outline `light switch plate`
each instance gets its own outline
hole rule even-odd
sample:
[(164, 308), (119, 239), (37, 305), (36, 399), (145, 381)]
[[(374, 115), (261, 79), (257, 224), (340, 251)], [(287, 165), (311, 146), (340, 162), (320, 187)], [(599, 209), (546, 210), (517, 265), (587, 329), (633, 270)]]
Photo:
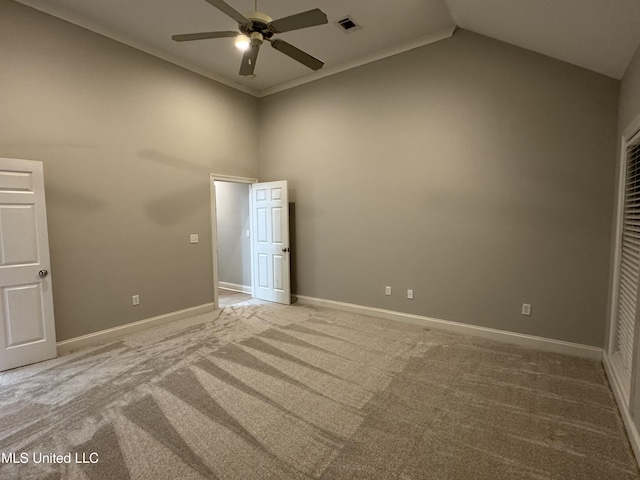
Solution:
[(190, 237), (190, 243), (192, 244), (196, 244), (199, 242), (199, 238), (198, 234), (191, 234)]

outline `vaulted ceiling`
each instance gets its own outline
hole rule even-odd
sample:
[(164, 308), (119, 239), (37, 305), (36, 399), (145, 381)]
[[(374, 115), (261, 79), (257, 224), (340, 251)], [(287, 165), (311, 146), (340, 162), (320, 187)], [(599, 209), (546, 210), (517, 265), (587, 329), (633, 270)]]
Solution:
[[(329, 17), (326, 24), (280, 34), (279, 37), (325, 62), (324, 69), (313, 71), (267, 45), (261, 47), (252, 77), (238, 75), (242, 53), (234, 47), (234, 38), (222, 38), (177, 43), (170, 36), (183, 33), (237, 30), (238, 23), (204, 0), (19, 0), (20, 2), (144, 51), (256, 96), (262, 96), (451, 36), (457, 26), (565, 61), (617, 79), (621, 78), (640, 42), (640, 0), (401, 0), (390, 2), (319, 0), (258, 0), (257, 9), (276, 19), (319, 7)], [(255, 10), (255, 0), (224, 0), (236, 10), (243, 13)], [(336, 22), (349, 15), (361, 28), (345, 31)]]

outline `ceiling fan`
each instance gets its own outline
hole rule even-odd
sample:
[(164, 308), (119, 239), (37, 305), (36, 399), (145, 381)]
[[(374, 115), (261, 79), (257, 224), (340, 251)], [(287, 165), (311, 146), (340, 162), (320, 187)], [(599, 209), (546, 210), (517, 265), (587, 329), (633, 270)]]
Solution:
[(243, 76), (253, 75), (260, 46), (266, 40), (277, 50), (304, 65), (314, 70), (322, 68), (324, 62), (310, 55), (285, 41), (272, 37), (277, 34), (328, 23), (327, 16), (319, 9), (314, 9), (275, 20), (261, 12), (257, 11), (257, 0), (255, 0), (255, 11), (244, 15), (237, 11), (223, 0), (205, 0), (225, 14), (238, 22), (238, 31), (220, 31), (173, 35), (172, 39), (177, 42), (200, 40), (206, 39), (236, 37), (236, 45), (245, 50), (242, 60), (239, 74)]

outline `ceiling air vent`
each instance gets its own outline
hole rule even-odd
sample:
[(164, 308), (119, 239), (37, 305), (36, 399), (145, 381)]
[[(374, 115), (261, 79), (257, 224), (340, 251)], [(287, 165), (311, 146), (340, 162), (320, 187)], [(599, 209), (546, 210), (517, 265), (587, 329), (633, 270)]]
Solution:
[(362, 28), (361, 26), (357, 24), (351, 16), (346, 16), (335, 23), (344, 31), (349, 33), (358, 30)]

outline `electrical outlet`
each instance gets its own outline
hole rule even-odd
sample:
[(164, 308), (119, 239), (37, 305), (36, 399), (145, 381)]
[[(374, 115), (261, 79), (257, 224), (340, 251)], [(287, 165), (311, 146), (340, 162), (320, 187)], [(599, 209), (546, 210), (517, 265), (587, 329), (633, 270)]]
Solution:
[(531, 305), (529, 304), (522, 304), (522, 312), (521, 310), (522, 315), (529, 316), (531, 315)]
[(190, 242), (191, 244), (195, 244), (199, 243), (199, 238), (198, 234), (191, 234), (190, 237)]
[(385, 289), (385, 295), (390, 296), (391, 294), (391, 288), (390, 286), (386, 286)]
[(139, 295), (133, 295), (132, 299), (132, 303), (134, 306), (138, 306), (140, 303), (140, 299)]
[(407, 292), (407, 298), (409, 299), (413, 299), (413, 291), (412, 289), (408, 289)]

